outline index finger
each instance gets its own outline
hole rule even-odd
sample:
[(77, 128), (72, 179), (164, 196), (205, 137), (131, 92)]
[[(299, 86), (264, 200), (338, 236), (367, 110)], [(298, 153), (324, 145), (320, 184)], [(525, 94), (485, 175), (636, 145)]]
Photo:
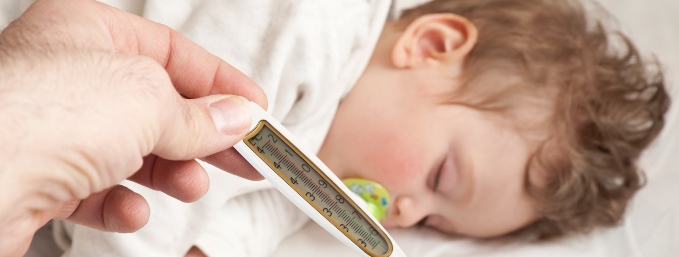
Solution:
[(196, 98), (214, 94), (228, 94), (239, 95), (259, 104), (266, 109), (267, 105), (266, 97), (262, 89), (253, 81), (237, 69), (216, 56), (211, 54), (203, 48), (177, 32), (166, 26), (140, 17), (132, 14), (115, 10), (109, 13), (112, 19), (105, 19), (116, 52), (142, 55), (151, 57), (164, 67), (171, 79), (177, 91), (186, 98)]

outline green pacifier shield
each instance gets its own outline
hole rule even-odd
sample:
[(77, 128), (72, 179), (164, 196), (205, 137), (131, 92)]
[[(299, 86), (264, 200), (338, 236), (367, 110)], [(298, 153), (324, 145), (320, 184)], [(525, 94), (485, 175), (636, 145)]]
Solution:
[(386, 189), (381, 185), (376, 182), (364, 179), (354, 178), (350, 178), (342, 180), (345, 185), (354, 193), (364, 200), (366, 202), (368, 211), (379, 221), (385, 218), (386, 216), (387, 209), (390, 203), (390, 196)]

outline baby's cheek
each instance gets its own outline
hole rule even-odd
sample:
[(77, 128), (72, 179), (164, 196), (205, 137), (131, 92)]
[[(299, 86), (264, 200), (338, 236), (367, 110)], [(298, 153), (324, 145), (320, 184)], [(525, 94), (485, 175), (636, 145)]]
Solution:
[(374, 180), (388, 188), (404, 187), (415, 181), (417, 176), (422, 173), (421, 154), (420, 150), (413, 142), (395, 137), (375, 138), (379, 147), (362, 148), (367, 151), (364, 154), (362, 163), (367, 163), (370, 165), (364, 173), (368, 179)]

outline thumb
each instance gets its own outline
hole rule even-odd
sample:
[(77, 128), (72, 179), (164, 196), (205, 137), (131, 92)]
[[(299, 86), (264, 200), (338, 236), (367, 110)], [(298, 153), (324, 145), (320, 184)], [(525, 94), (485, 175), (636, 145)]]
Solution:
[(251, 114), (249, 101), (243, 97), (232, 95), (214, 95), (196, 99), (188, 99), (180, 98), (174, 111), (165, 111), (165, 114), (170, 114), (161, 125), (159, 139), (152, 153), (169, 160), (187, 160), (207, 156), (230, 148), (245, 136), (251, 124)]

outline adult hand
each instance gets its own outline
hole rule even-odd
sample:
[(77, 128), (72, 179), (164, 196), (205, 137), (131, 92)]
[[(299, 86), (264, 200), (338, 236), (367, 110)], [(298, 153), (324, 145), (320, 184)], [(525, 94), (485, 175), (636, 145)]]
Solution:
[(136, 230), (145, 224), (149, 215), (148, 205), (142, 197), (124, 187), (115, 185), (126, 178), (184, 201), (196, 200), (206, 192), (209, 184), (206, 173), (194, 159), (200, 157), (216, 166), (255, 180), (261, 177), (230, 147), (245, 135), (250, 118), (245, 99), (221, 94), (242, 95), (266, 108), (265, 95), (257, 85), (228, 64), (166, 27), (91, 0), (73, 0), (63, 1), (37, 0), (27, 11), (0, 34), (0, 164), (0, 248), (4, 254), (17, 255), (25, 252), (35, 231), (52, 217), (67, 218), (74, 222), (107, 231), (128, 232)]

